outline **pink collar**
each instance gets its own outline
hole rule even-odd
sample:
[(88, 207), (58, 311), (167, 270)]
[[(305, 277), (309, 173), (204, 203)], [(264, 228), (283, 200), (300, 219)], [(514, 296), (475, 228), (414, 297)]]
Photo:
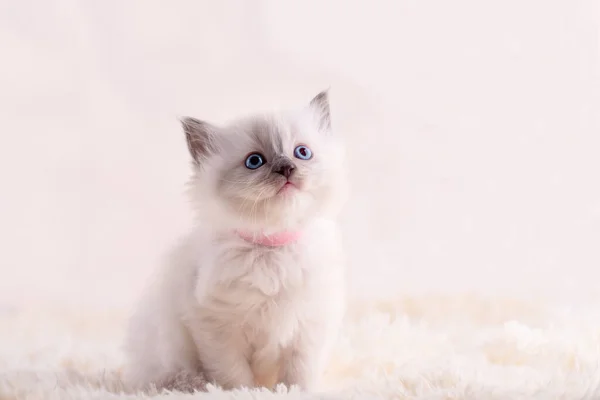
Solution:
[(240, 237), (248, 242), (264, 246), (275, 247), (281, 247), (296, 242), (301, 237), (301, 232), (297, 231), (286, 231), (275, 233), (268, 235), (261, 233), (253, 233), (241, 231), (235, 231)]

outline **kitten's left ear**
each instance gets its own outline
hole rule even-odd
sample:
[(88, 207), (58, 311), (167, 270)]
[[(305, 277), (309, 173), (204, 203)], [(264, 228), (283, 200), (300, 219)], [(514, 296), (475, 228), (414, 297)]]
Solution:
[(325, 132), (329, 132), (331, 128), (330, 110), (328, 90), (322, 91), (313, 98), (310, 103), (310, 106), (316, 114), (318, 119), (319, 129)]

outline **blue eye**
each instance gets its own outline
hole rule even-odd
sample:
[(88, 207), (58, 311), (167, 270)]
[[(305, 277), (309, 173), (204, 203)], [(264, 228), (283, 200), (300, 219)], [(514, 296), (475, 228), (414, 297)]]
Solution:
[(298, 145), (294, 150), (294, 156), (299, 159), (304, 160), (308, 160), (312, 158), (312, 152), (308, 147), (303, 145)]
[(252, 154), (251, 154), (246, 158), (245, 165), (248, 169), (256, 169), (260, 167), (264, 164), (264, 160), (262, 155), (258, 153), (254, 153)]

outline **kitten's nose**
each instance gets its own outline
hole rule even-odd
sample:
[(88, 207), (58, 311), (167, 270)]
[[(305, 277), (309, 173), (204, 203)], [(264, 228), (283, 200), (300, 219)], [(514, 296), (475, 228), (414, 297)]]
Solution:
[(291, 163), (284, 163), (274, 168), (274, 172), (282, 175), (288, 178), (290, 177), (295, 169), (295, 166)]

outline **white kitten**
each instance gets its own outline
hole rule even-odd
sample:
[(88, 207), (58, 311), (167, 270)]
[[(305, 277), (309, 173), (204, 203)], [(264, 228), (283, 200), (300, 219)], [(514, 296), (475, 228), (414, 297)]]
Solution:
[(204, 382), (213, 382), (225, 388), (267, 386), (279, 383), (313, 389), (323, 369), (343, 316), (344, 306), (344, 282), (343, 257), (334, 220), (346, 194), (342, 147), (331, 130), (327, 92), (322, 92), (306, 107), (300, 110), (240, 119), (225, 127), (217, 127), (192, 118), (184, 118), (183, 125), (189, 148), (194, 160), (194, 170), (189, 189), (199, 219), (197, 228), (176, 248), (161, 274), (147, 293), (131, 322), (125, 349), (129, 357), (126, 376), (135, 387), (142, 388), (152, 385), (176, 389), (201, 389)]

